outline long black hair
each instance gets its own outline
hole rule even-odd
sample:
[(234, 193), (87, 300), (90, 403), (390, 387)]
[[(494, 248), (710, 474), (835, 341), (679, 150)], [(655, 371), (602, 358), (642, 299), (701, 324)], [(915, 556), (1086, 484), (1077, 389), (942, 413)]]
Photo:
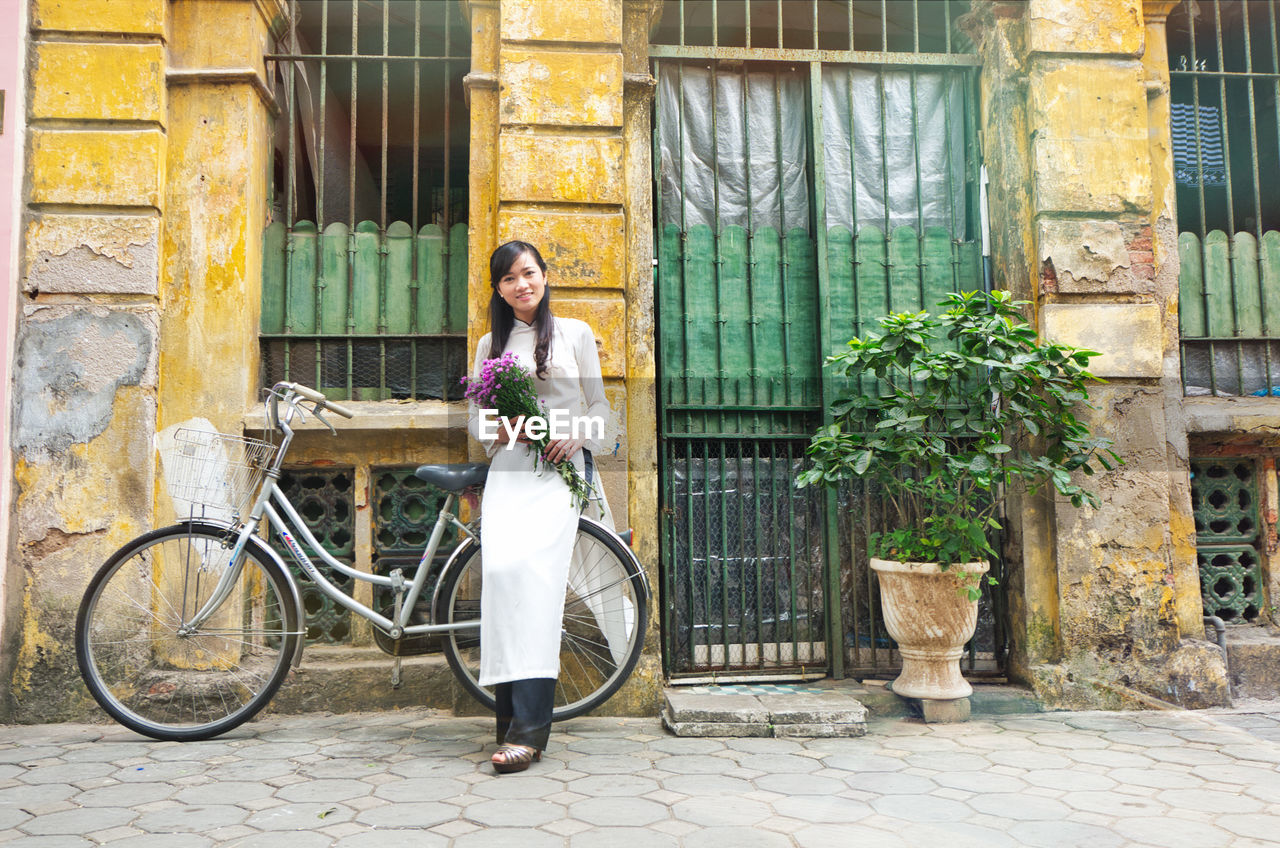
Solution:
[[(490, 258), (491, 297), (489, 308), (491, 340), (489, 357), (497, 357), (503, 353), (515, 322), (514, 310), (499, 294), (499, 283), (521, 255), (528, 253), (545, 275), (547, 266), (535, 245), (521, 241), (510, 241), (496, 248)], [(547, 362), (550, 356), (554, 327), (553, 318), (550, 307), (550, 286), (546, 285), (542, 298), (537, 307), (532, 324), (536, 340), (534, 356), (536, 377), (543, 378), (547, 370)]]

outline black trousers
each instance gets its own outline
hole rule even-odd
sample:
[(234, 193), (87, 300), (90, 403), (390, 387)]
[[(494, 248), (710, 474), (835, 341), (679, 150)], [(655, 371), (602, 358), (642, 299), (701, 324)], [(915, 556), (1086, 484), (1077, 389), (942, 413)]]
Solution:
[(542, 750), (546, 748), (549, 739), (556, 680), (552, 678), (535, 678), (495, 684), (496, 714), (496, 736), (498, 744), (520, 744)]

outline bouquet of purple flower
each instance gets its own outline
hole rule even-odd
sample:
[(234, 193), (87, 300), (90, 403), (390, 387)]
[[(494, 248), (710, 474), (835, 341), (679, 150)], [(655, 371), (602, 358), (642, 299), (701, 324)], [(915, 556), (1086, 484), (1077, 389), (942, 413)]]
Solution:
[(484, 361), (476, 378), (463, 377), (461, 382), (465, 387), (465, 397), (473, 402), (482, 410), (495, 410), (500, 417), (515, 421), (523, 419), (521, 428), (537, 451), (535, 463), (542, 461), (552, 465), (568, 486), (575, 505), (581, 510), (592, 496), (592, 489), (568, 458), (551, 464), (544, 457), (550, 442), (550, 434), (544, 426), (541, 437), (537, 437), (522, 426), (531, 418), (538, 417), (547, 420), (546, 410), (538, 400), (532, 374), (520, 364), (513, 353), (507, 352), (498, 357)]

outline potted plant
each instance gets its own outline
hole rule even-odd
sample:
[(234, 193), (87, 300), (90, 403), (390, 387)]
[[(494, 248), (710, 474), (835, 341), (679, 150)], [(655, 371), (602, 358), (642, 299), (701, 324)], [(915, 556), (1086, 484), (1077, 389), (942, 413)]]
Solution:
[(1073, 414), (1077, 406), (1087, 406), (1088, 360), (1097, 353), (1039, 339), (1008, 292), (950, 294), (942, 301), (940, 314), (898, 313), (879, 319), (881, 334), (850, 341), (847, 350), (827, 360), (836, 373), (851, 378), (832, 404), (833, 422), (817, 430), (806, 451), (813, 464), (798, 476), (798, 485), (836, 485), (856, 477), (871, 483), (884, 506), (886, 530), (868, 537), (872, 568), (878, 573), (885, 626), (898, 644), (903, 668), (892, 689), (902, 697), (947, 700), (966, 697), (973, 690), (960, 674), (959, 657), (975, 629), (982, 576), (995, 553), (988, 539), (1000, 526), (1001, 507), (1012, 483), (1021, 482), (1030, 492), (1048, 483), (1075, 506), (1098, 504), (1097, 497), (1080, 486), (1074, 472), (1089, 474), (1120, 459)]

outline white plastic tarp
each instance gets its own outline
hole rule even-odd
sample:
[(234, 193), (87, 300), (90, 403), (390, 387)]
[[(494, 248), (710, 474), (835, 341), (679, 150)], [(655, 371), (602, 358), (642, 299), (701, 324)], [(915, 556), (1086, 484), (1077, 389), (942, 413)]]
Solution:
[[(661, 195), (661, 224), (758, 227), (810, 228), (807, 76), (803, 70), (713, 70), (706, 65), (662, 64), (658, 80), (659, 183)], [(827, 226), (888, 228), (943, 226), (959, 239), (965, 231), (965, 171), (963, 78), (939, 71), (878, 70), (832, 65), (822, 69), (822, 124)]]

